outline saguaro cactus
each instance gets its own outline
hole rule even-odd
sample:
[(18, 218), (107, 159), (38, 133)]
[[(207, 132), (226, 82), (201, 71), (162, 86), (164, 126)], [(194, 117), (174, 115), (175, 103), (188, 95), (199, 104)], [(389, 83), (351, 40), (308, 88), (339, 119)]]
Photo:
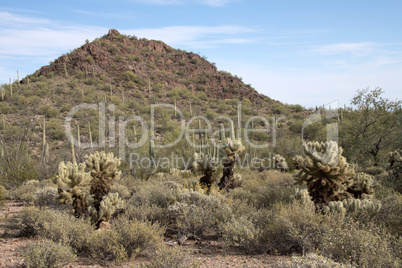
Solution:
[(93, 195), (94, 201), (94, 207), (99, 214), (100, 206), (101, 202), (104, 196), (108, 195), (114, 180), (120, 179), (121, 173), (118, 168), (121, 163), (120, 158), (114, 157), (113, 153), (95, 152), (95, 153), (85, 156), (86, 160), (86, 167), (90, 170), (90, 174), (92, 178), (90, 185), (90, 194)]
[(328, 204), (331, 201), (336, 201), (345, 199), (351, 197), (351, 194), (346, 191), (347, 189), (355, 184), (353, 179), (355, 176), (355, 172), (353, 166), (348, 164), (345, 157), (342, 156), (342, 149), (335, 141), (328, 141), (324, 143), (310, 142), (304, 144), (304, 152), (306, 156), (303, 160), (299, 158), (297, 159), (298, 165), (301, 170), (295, 177), (296, 182), (301, 185), (306, 181), (309, 193), (318, 209), (322, 210), (323, 206)]
[(74, 214), (77, 218), (86, 215), (87, 210), (88, 206), (88, 202), (86, 198), (86, 194), (90, 185), (91, 177), (89, 173), (85, 172), (86, 165), (83, 163), (80, 164), (68, 162), (60, 162), (59, 166), (58, 175), (56, 178), (56, 182), (58, 186), (58, 191), (59, 195), (58, 200), (62, 203), (72, 203), (74, 210)]

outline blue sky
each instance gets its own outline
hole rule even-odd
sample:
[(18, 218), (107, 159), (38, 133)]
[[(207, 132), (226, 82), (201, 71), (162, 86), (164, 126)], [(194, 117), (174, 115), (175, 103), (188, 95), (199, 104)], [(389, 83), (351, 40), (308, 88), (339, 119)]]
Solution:
[(217, 67), (243, 78), (244, 82), (251, 85), (259, 92), (285, 103), (302, 105), (308, 108), (325, 104), (338, 100), (340, 105), (349, 104), (357, 89), (381, 87), (385, 92), (385, 97), (392, 99), (401, 98), (402, 72), (402, 1), (389, 0), (385, 1), (323, 1), (295, 0), (291, 1), (247, 0), (127, 0), (106, 1), (102, 0), (17, 1), (2, 0), (0, 4), (0, 83), (7, 83), (9, 78), (16, 79), (16, 70), (20, 71), (20, 77), (30, 74), (61, 55), (82, 45), (86, 39), (92, 40), (107, 33), (108, 29), (114, 28), (125, 34), (160, 40), (175, 48), (191, 51), (207, 57), (209, 61), (216, 63)]

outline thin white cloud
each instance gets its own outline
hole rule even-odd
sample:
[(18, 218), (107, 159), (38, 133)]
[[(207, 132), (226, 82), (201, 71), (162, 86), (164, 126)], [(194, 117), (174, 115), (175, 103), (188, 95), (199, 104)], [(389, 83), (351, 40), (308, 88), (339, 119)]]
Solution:
[(37, 24), (35, 25), (42, 24), (48, 24), (51, 22), (47, 19), (41, 18), (35, 18), (17, 15), (12, 13), (1, 11), (0, 12), (0, 25), (7, 25), (15, 27), (16, 26), (23, 24)]
[(374, 51), (376, 46), (374, 43), (368, 42), (361, 42), (357, 43), (342, 43), (325, 45), (319, 46), (312, 50), (324, 54), (339, 54), (352, 53), (356, 55), (366, 55)]

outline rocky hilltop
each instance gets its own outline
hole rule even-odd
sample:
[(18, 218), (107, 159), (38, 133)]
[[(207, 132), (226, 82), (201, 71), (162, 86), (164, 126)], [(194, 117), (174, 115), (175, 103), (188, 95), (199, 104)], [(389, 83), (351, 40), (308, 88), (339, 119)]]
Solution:
[[(41, 68), (35, 74), (39, 76), (45, 76), (54, 75), (63, 76), (67, 75), (72, 76), (84, 73), (99, 76), (104, 75), (111, 84), (129, 89), (142, 89), (147, 88), (148, 84), (160, 83), (168, 89), (179, 88), (185, 88), (194, 92), (199, 91), (204, 91), (208, 97), (218, 99), (248, 99), (254, 103), (260, 103), (264, 97), (250, 86), (243, 83), (240, 78), (223, 71), (218, 71), (216, 66), (197, 54), (174, 49), (161, 41), (139, 39), (134, 36), (121, 35), (116, 29), (110, 29), (107, 35), (86, 44), (59, 58), (49, 65)], [(122, 82), (127, 71), (134, 73), (145, 84), (137, 83), (128, 85)]]

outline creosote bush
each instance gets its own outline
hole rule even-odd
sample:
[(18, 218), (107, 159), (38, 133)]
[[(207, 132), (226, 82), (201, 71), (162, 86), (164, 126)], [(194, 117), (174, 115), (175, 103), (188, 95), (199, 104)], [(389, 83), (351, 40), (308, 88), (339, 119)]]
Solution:
[(38, 243), (32, 244), (22, 251), (21, 255), (24, 260), (24, 263), (27, 268), (60, 268), (69, 263), (74, 261), (76, 258), (75, 254), (72, 252), (71, 248), (67, 246), (62, 244), (56, 243), (50, 240), (45, 240)]
[(138, 254), (148, 254), (163, 246), (163, 236), (164, 230), (157, 225), (156, 224), (152, 225), (148, 222), (134, 220), (130, 220), (126, 217), (119, 217), (112, 225), (112, 229), (101, 229), (93, 233), (90, 237), (90, 253), (91, 257), (99, 260), (121, 262), (136, 256)]

